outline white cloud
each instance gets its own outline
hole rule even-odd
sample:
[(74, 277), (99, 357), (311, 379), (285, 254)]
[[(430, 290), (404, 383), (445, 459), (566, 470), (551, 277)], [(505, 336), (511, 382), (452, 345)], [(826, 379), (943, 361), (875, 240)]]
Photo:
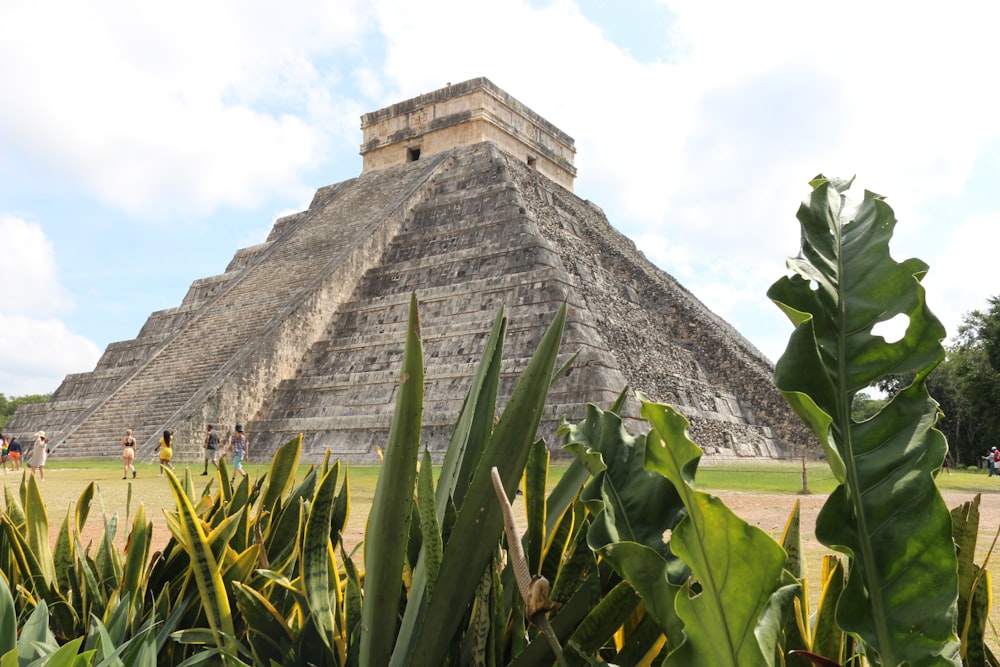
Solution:
[(93, 369), (100, 355), (100, 350), (93, 342), (68, 330), (64, 323), (53, 316), (72, 311), (73, 301), (60, 282), (51, 245), (39, 226), (9, 215), (0, 215), (0, 247), (5, 248), (5, 258), (17, 258), (16, 267), (6, 263), (8, 280), (0, 317), (0, 389), (9, 396), (53, 392), (66, 373)]
[(266, 2), (176, 3), (155, 6), (116, 1), (99, 5), (59, 4), (59, 20), (53, 20), (50, 4), (8, 3), (0, 11), (0, 61), (25, 65), (0, 69), (0, 86), (6, 93), (0, 113), (0, 142), (15, 153), (10, 178), (26, 170), (38, 181), (67, 177), (75, 189), (92, 192), (102, 201), (134, 214), (162, 216), (176, 211), (206, 213), (221, 205), (251, 207), (270, 194), (300, 195), (299, 173), (321, 161), (328, 147), (327, 132), (309, 119), (326, 116), (330, 98), (314, 94), (337, 76), (319, 68), (337, 69), (330, 57), (339, 51), (357, 49), (362, 15), (354, 2), (298, 4), (295, 11)]
[(0, 386), (8, 397), (35, 394), (51, 393), (58, 387), (67, 373), (91, 371), (100, 357), (100, 350), (93, 342), (68, 330), (61, 320), (48, 318), (34, 318), (0, 311), (0, 320), (5, 324), (0, 329)]
[(956, 228), (936, 257), (923, 281), (927, 291), (927, 302), (930, 309), (947, 325), (949, 338), (954, 337), (963, 315), (973, 310), (984, 310), (989, 307), (985, 297), (1000, 296), (1000, 268), (996, 260), (996, 252), (1000, 245), (1000, 211), (986, 215), (978, 215), (964, 221)]
[[(71, 310), (73, 305), (70, 296), (58, 280), (55, 256), (51, 244), (40, 227), (16, 217), (0, 213), (0, 248), (4, 249), (7, 283), (2, 307), (6, 312), (34, 316), (49, 316)], [(16, 263), (10, 263), (16, 257)]]

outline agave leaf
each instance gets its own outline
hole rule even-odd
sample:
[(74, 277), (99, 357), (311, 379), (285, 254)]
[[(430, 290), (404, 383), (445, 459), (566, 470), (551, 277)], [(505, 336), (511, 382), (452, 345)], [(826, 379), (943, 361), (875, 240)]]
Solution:
[[(896, 263), (888, 253), (895, 222), (892, 211), (880, 196), (867, 191), (857, 208), (850, 207), (843, 194), (849, 185), (819, 177), (812, 182), (813, 192), (799, 209), (802, 237), (801, 253), (787, 262), (794, 275), (777, 280), (767, 294), (796, 324), (785, 353), (776, 365), (775, 384), (824, 445), (831, 466), (840, 483), (819, 514), (816, 531), (820, 542), (851, 557), (847, 585), (838, 605), (839, 626), (863, 639), (869, 659), (876, 665), (958, 664), (958, 642), (954, 631), (957, 594), (957, 566), (948, 511), (932, 477), (941, 466), (947, 449), (944, 438), (934, 427), (939, 410), (926, 391), (925, 377), (943, 358), (944, 327), (926, 307), (921, 280), (928, 267), (917, 259)], [(912, 374), (916, 379), (869, 420), (856, 424), (850, 416), (854, 395), (888, 374)], [(890, 344), (872, 328), (901, 314), (910, 320), (903, 338)]]
[(764, 532), (740, 519), (717, 498), (694, 489), (693, 481), (701, 451), (687, 436), (688, 421), (669, 406), (651, 403), (640, 394), (642, 415), (652, 427), (646, 439), (645, 467), (670, 479), (688, 511), (673, 530), (670, 543), (671, 549), (690, 567), (698, 592), (688, 583), (675, 597), (676, 613), (684, 623), (685, 641), (668, 655), (667, 664), (689, 665), (694, 664), (740, 667), (769, 664), (774, 652), (762, 647), (758, 637), (760, 620), (774, 593), (784, 584), (783, 569), (786, 555), (779, 545)]
[(389, 432), (385, 460), (380, 472), (368, 520), (364, 551), (365, 583), (360, 652), (361, 665), (387, 665), (393, 649), (400, 588), (411, 518), (423, 408), (423, 354), (419, 328), (416, 295), (412, 294), (397, 402)]
[[(451, 436), (438, 477), (435, 499), (437, 524), (441, 527), (442, 543), (446, 542), (457, 513), (457, 506), (464, 502), (474, 464), (479, 461), (493, 428), (497, 394), (502, 362), (503, 340), (507, 324), (502, 306), (496, 317)], [(428, 572), (424, 554), (420, 554), (413, 572), (408, 603), (415, 611), (425, 604)], [(404, 615), (400, 636), (412, 639), (419, 615), (414, 611)]]
[[(566, 304), (560, 308), (528, 363), (491, 435), (475, 470), (445, 549), (438, 581), (449, 581), (448, 587), (438, 586), (433, 597), (426, 600), (426, 612), (417, 623), (413, 634), (401, 632), (390, 664), (442, 664), (450, 640), (463, 619), (455, 609), (463, 609), (471, 602), (484, 568), (488, 566), (503, 530), (503, 519), (493, 486), (490, 468), (497, 467), (509, 499), (513, 497), (527, 461), (543, 411), (566, 320)], [(407, 628), (407, 618), (414, 614), (421, 616), (424, 607), (410, 599), (407, 604), (402, 627)]]
[(502, 306), (497, 314), (457, 421), (453, 429), (438, 478), (436, 495), (438, 523), (442, 525), (449, 501), (461, 508), (474, 466), (479, 459), (492, 431), (502, 362), (503, 340), (508, 325)]

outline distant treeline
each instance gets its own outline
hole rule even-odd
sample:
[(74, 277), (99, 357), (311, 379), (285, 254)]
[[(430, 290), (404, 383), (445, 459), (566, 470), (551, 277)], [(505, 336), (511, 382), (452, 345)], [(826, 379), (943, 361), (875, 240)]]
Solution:
[(43, 403), (49, 399), (50, 394), (35, 394), (8, 398), (2, 393), (0, 393), (0, 430), (4, 429), (3, 428), (20, 405), (28, 404)]

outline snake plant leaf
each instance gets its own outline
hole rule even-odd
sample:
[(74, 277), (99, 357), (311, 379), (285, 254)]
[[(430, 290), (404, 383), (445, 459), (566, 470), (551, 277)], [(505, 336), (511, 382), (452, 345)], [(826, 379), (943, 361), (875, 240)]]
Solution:
[(365, 583), (360, 652), (361, 665), (387, 665), (393, 649), (397, 619), (401, 575), (406, 554), (415, 486), (423, 407), (423, 355), (415, 293), (411, 295), (410, 310), (396, 407), (390, 428), (384, 462), (379, 475), (368, 521), (364, 551)]
[[(838, 603), (837, 620), (842, 629), (861, 639), (874, 665), (958, 665), (958, 642), (954, 631), (957, 595), (957, 566), (949, 513), (932, 477), (945, 458), (946, 442), (934, 426), (940, 411), (926, 391), (925, 378), (943, 358), (944, 328), (926, 306), (921, 280), (928, 267), (915, 258), (897, 264), (889, 255), (889, 243), (896, 223), (892, 210), (879, 195), (867, 191), (856, 208), (846, 200), (847, 184), (819, 177), (812, 182), (813, 191), (798, 210), (802, 239), (800, 254), (787, 262), (793, 275), (780, 278), (767, 294), (789, 316), (796, 328), (775, 370), (775, 385), (821, 440), (839, 485), (828, 499), (817, 519), (816, 534), (822, 543), (851, 557), (847, 583)], [(879, 413), (859, 424), (850, 417), (854, 395), (889, 374), (915, 376), (913, 383), (896, 394)], [(874, 328), (900, 315), (909, 319), (904, 336), (890, 344)]]
[(546, 491), (548, 473), (549, 453), (544, 441), (538, 441), (531, 447), (524, 475), (524, 490), (523, 497), (527, 526), (523, 536), (524, 548), (529, 570), (533, 573), (541, 573), (541, 566), (546, 537), (545, 531), (546, 519)]
[(71, 538), (70, 517), (70, 510), (68, 509), (57, 536), (53, 553), (53, 563), (56, 576), (56, 588), (64, 594), (71, 590), (70, 571), (74, 561), (73, 542)]
[(96, 486), (95, 482), (90, 482), (81, 493), (76, 504), (76, 529), (78, 533), (82, 532), (87, 520), (89, 513), (96, 491)]
[(152, 524), (146, 517), (144, 504), (140, 503), (133, 521), (133, 526), (125, 546), (125, 552), (126, 556), (123, 568), (120, 591), (130, 595), (130, 609), (141, 607), (145, 591), (146, 580), (143, 576), (145, 566), (149, 559), (152, 540)]
[(432, 461), (429, 451), (425, 449), (418, 475), (418, 504), (421, 526), (422, 539), (421, 562), (426, 569), (426, 593), (428, 597), (432, 595), (436, 584), (443, 551), (442, 538), (437, 518)]
[(25, 521), (23, 509), (23, 505), (20, 499), (20, 494), (16, 494), (10, 486), (4, 485), (5, 509), (5, 514), (10, 518), (12, 525), (18, 527), (23, 525)]
[(35, 556), (40, 569), (39, 573), (43, 578), (46, 588), (53, 586), (55, 578), (55, 573), (50, 541), (47, 512), (35, 476), (30, 474), (25, 485), (26, 490), (25, 501), (25, 512), (26, 540), (31, 551)]
[(324, 474), (318, 489), (306, 524), (301, 561), (302, 574), (311, 617), (318, 633), (328, 650), (332, 652), (336, 644), (336, 624), (331, 599), (338, 584), (335, 576), (331, 579), (333, 549), (330, 538), (332, 510), (336, 495), (337, 468), (335, 467)]
[(4, 655), (16, 647), (18, 619), (13, 597), (5, 576), (0, 575), (0, 655)]
[(300, 434), (276, 450), (271, 463), (260, 503), (260, 511), (273, 511), (276, 503), (286, 494), (293, 484), (301, 455), (302, 447), (302, 435)]
[(636, 608), (642, 603), (641, 595), (626, 581), (622, 581), (605, 594), (576, 629), (567, 643), (567, 648), (572, 650), (583, 656), (594, 655), (635, 612)]
[[(817, 607), (812, 626), (808, 633), (811, 638), (809, 649), (815, 653), (833, 658), (841, 663), (847, 658), (845, 634), (836, 623), (836, 609), (837, 601), (843, 591), (846, 581), (843, 563), (839, 557), (828, 555), (823, 558), (821, 573), (821, 588)], [(805, 608), (799, 612), (808, 620), (809, 609)]]
[(214, 644), (219, 647), (225, 646), (228, 641), (224, 638), (234, 636), (233, 619), (228, 595), (225, 589), (220, 571), (202, 526), (201, 520), (196, 516), (194, 509), (180, 482), (171, 471), (167, 470), (165, 474), (173, 493), (177, 507), (178, 529), (186, 541), (185, 548), (191, 559), (189, 572), (193, 574), (199, 592), (202, 608), (209, 623)]
[(698, 664), (739, 667), (767, 665), (774, 655), (758, 641), (761, 618), (776, 591), (785, 584), (783, 570), (786, 554), (777, 543), (764, 532), (740, 519), (717, 498), (694, 489), (693, 482), (701, 451), (687, 436), (688, 423), (685, 417), (669, 406), (651, 403), (640, 393), (641, 414), (652, 426), (646, 440), (645, 467), (662, 475), (672, 483), (686, 508), (686, 514), (671, 532), (671, 550), (691, 568), (692, 580), (675, 597), (676, 613), (684, 624), (685, 640), (669, 654), (666, 664), (689, 665)]

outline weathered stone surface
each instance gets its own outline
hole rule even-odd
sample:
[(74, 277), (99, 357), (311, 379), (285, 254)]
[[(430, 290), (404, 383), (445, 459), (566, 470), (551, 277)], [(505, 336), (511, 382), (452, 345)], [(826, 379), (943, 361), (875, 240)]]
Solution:
[[(541, 431), (551, 444), (560, 418), (582, 419), (586, 401), (607, 407), (626, 385), (679, 408), (692, 421), (692, 437), (712, 456), (777, 456), (813, 440), (771, 384), (772, 365), (753, 346), (668, 275), (648, 262), (629, 240), (615, 230), (598, 207), (578, 197), (536, 169), (537, 165), (491, 141), (455, 147), (383, 168), (366, 170), (360, 177), (319, 189), (308, 210), (277, 220), (265, 244), (238, 251), (224, 274), (195, 281), (180, 306), (151, 314), (135, 340), (110, 344), (93, 372), (68, 376), (48, 403), (19, 409), (6, 431), (47, 430), (63, 457), (116, 456), (124, 428), (134, 428), (147, 457), (164, 427), (177, 428), (177, 458), (198, 459), (207, 423), (223, 433), (241, 421), (250, 433), (253, 458), (261, 461), (282, 443), (302, 432), (306, 460), (319, 460), (327, 449), (347, 460), (376, 461), (375, 446), (384, 445), (394, 406), (410, 292), (418, 294), (427, 369), (423, 440), (436, 456), (444, 450), (493, 320), (501, 305), (509, 319), (500, 402), (508, 400), (516, 379), (562, 302), (570, 308), (561, 358), (580, 352), (572, 372), (553, 386)], [(634, 399), (625, 409), (629, 422), (638, 416)]]

